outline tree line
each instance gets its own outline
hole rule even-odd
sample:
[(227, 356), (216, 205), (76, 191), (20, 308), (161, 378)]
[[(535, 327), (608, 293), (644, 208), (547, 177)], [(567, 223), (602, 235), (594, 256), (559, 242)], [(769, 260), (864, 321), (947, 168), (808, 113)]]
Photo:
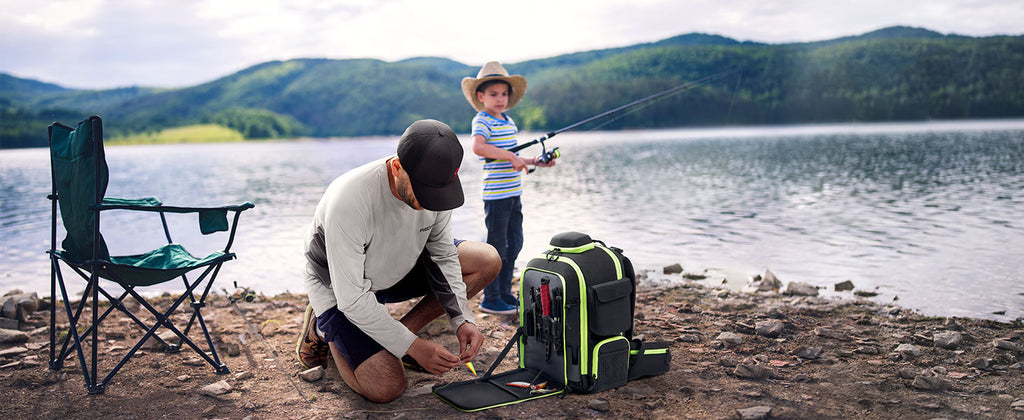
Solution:
[[(725, 125), (898, 121), (1024, 117), (1024, 36), (969, 37), (947, 36), (912, 28), (890, 28), (859, 36), (823, 42), (775, 45), (737, 42), (726, 38), (692, 34), (650, 44), (573, 54), (519, 63), (503, 63), (510, 72), (528, 77), (529, 92), (511, 113), (522, 130), (551, 131), (647, 95), (724, 71), (727, 75), (695, 86), (603, 125), (601, 129), (630, 129)], [(458, 132), (467, 132), (473, 113), (459, 89), (461, 78), (475, 75), (478, 67), (438, 58), (419, 58), (401, 61), (304, 59), (263, 63), (208, 83), (181, 89), (130, 88), (102, 91), (56, 89), (4, 75), (5, 89), (0, 101), (0, 147), (45, 146), (45, 126), (56, 119), (70, 124), (95, 113), (103, 116), (108, 137), (198, 123), (214, 123), (238, 130), (247, 138), (325, 137), (399, 134), (415, 119), (432, 118), (447, 122)]]

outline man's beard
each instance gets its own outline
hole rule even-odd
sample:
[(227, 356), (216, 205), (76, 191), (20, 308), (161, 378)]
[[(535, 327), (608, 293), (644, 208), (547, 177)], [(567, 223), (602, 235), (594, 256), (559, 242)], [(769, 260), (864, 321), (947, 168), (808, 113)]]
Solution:
[(418, 209), (418, 204), (417, 202), (410, 184), (407, 178), (398, 177), (396, 185), (397, 192), (401, 200), (414, 209)]

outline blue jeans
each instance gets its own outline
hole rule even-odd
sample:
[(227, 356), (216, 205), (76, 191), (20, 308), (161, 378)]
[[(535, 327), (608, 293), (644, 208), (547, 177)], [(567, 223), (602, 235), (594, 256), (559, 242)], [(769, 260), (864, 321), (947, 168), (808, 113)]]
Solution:
[(515, 299), (511, 292), (511, 284), (515, 262), (522, 247), (524, 238), (522, 229), (523, 217), (520, 196), (496, 200), (484, 200), (485, 222), (488, 231), (487, 242), (495, 248), (501, 257), (502, 266), (496, 278), (484, 288), (483, 301), (488, 302), (496, 302), (502, 300), (513, 303)]

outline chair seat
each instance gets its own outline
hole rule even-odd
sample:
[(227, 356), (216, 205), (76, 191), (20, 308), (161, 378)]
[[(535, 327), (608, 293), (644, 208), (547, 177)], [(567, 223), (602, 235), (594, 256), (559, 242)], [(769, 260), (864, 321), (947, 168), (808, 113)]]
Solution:
[[(127, 256), (113, 256), (109, 258), (110, 264), (105, 264), (99, 275), (109, 280), (119, 280), (126, 284), (134, 286), (148, 286), (161, 283), (178, 277), (191, 270), (235, 258), (234, 253), (225, 253), (221, 251), (216, 251), (203, 258), (195, 257), (179, 244), (168, 244), (147, 253)], [(66, 257), (66, 253), (62, 251), (57, 251), (61, 257)]]

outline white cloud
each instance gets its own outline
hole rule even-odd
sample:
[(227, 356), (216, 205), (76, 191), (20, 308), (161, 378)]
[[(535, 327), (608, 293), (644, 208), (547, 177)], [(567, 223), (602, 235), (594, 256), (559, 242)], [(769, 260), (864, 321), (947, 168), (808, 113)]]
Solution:
[(685, 33), (704, 32), (744, 40), (775, 43), (811, 41), (854, 35), (892, 25), (906, 25), (976, 36), (1024, 33), (1024, 2), (1017, 0), (935, 0), (928, 2), (896, 0), (868, 0), (846, 3), (806, 0), (709, 0), (569, 1), (527, 0), (497, 4), (458, 0), (250, 0), (245, 2), (218, 0), (52, 0), (46, 1), (0, 0), (0, 71), (74, 87), (105, 88), (130, 85), (183, 86), (210, 81), (261, 62), (304, 57), (349, 58), (376, 58), (391, 61), (420, 56), (441, 56), (475, 66), (492, 59), (510, 63), (580, 51), (650, 42)]

